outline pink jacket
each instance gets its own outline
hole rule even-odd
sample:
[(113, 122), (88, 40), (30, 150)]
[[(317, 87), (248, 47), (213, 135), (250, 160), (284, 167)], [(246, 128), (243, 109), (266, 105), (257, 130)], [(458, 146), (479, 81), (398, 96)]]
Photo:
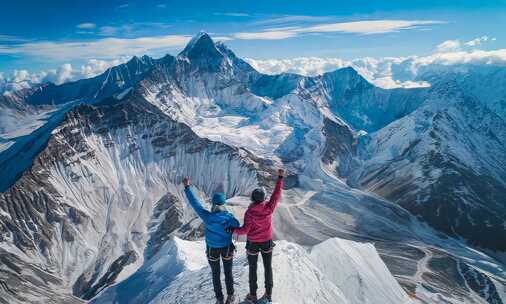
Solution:
[(244, 222), (243, 226), (234, 230), (234, 233), (238, 235), (247, 235), (247, 239), (251, 242), (264, 242), (272, 239), (272, 215), (281, 197), (283, 184), (283, 179), (278, 179), (276, 183), (275, 188), (269, 200), (262, 203), (254, 203), (250, 204), (244, 216)]

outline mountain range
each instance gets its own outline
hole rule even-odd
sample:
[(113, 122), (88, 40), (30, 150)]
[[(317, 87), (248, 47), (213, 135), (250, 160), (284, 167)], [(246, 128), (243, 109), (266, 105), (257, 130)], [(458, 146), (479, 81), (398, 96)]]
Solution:
[[(0, 303), (52, 302), (59, 303), (186, 303), (205, 302), (205, 294), (192, 292), (199, 281), (210, 281), (201, 248), (202, 224), (187, 206), (180, 183), (183, 176), (190, 176), (203, 199), (219, 188), (225, 192), (230, 210), (242, 219), (250, 191), (259, 185), (271, 189), (276, 168), (283, 166), (288, 171), (283, 199), (274, 217), (274, 237), (280, 241), (276, 286), (293, 286), (279, 289), (279, 300), (295, 303), (376, 303), (506, 303), (506, 157), (506, 126), (504, 104), (504, 68), (474, 68), (463, 71), (426, 74), (432, 85), (428, 88), (384, 89), (372, 85), (350, 67), (312, 77), (293, 74), (266, 75), (258, 72), (221, 42), (214, 42), (207, 33), (198, 33), (178, 55), (159, 58), (136, 57), (93, 78), (57, 85), (51, 83), (0, 95), (0, 270)], [(299, 281), (291, 281), (292, 272), (305, 274)], [(350, 267), (331, 266), (333, 258)], [(246, 285), (246, 277), (241, 278), (241, 289)], [(240, 260), (235, 268), (242, 273)]]

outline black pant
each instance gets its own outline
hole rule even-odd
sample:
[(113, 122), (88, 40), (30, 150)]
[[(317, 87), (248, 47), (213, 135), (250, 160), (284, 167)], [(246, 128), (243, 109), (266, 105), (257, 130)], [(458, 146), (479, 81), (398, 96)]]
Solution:
[(233, 265), (233, 258), (235, 247), (232, 243), (229, 246), (221, 248), (207, 248), (206, 252), (207, 256), (212, 272), (212, 277), (214, 290), (217, 300), (223, 300), (224, 296), (222, 292), (221, 277), (220, 257), (223, 262), (223, 266), (225, 275), (225, 280), (227, 292), (227, 295), (234, 295), (234, 284), (232, 271)]
[(265, 283), (265, 290), (267, 295), (272, 295), (273, 282), (272, 261), (272, 252), (275, 245), (270, 239), (269, 241), (258, 243), (247, 241), (246, 247), (248, 256), (249, 272), (249, 280), (250, 294), (255, 296), (258, 288), (257, 283), (257, 265), (259, 252), (261, 252), (264, 267)]

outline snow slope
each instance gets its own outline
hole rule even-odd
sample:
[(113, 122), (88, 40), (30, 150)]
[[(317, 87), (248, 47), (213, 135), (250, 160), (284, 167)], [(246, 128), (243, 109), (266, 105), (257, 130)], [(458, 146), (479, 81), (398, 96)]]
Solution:
[[(275, 248), (273, 260), (274, 282), (274, 299), (276, 303), (311, 304), (315, 303), (324, 304), (338, 303), (349, 304), (366, 304), (379, 303), (392, 304), (413, 303), (389, 272), (374, 248), (371, 244), (363, 244), (336, 238), (332, 238), (307, 250), (296, 244), (280, 240)], [(214, 297), (210, 272), (205, 255), (205, 246), (202, 241), (194, 242), (175, 238), (166, 243), (157, 255), (130, 278), (108, 289), (90, 303), (167, 303), (182, 304), (212, 303)], [(234, 262), (234, 275), (237, 294), (243, 297), (248, 291), (248, 269), (244, 243), (236, 243), (238, 249)], [(262, 286), (263, 266), (259, 262), (259, 286)]]

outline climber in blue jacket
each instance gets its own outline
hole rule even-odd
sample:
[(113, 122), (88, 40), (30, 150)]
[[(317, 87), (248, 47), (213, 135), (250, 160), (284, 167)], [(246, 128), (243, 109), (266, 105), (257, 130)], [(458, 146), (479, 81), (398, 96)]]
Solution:
[[(212, 271), (212, 277), (214, 290), (218, 304), (228, 304), (235, 303), (234, 286), (232, 271), (233, 263), (233, 256), (235, 251), (235, 247), (232, 241), (232, 234), (226, 230), (230, 227), (239, 228), (240, 224), (236, 218), (229, 212), (223, 209), (225, 202), (225, 196), (223, 192), (218, 192), (213, 195), (211, 201), (212, 204), (211, 211), (205, 209), (192, 191), (189, 178), (183, 178), (184, 191), (191, 206), (202, 220), (205, 228), (206, 252), (207, 258)], [(220, 270), (220, 257), (223, 263), (227, 293), (227, 298), (225, 302), (221, 284)]]

